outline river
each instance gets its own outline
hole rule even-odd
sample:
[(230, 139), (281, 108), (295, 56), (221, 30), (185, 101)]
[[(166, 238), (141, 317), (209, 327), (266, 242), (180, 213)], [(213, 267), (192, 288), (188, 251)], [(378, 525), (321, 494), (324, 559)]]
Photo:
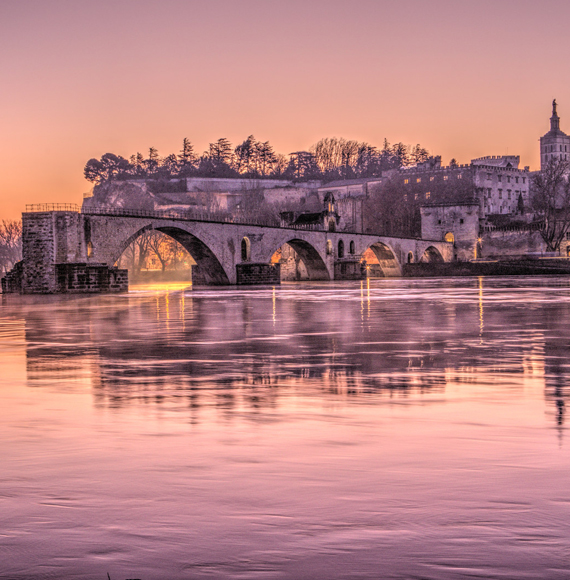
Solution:
[(339, 283), (292, 283), (274, 287), (195, 288), (173, 285), (133, 287), (127, 295), (2, 297), (0, 312), (0, 577), (15, 580), (81, 578), (103, 580), (227, 579), (351, 579), (568, 578), (570, 574), (570, 446), (566, 414), (570, 391), (570, 278), (509, 278), (388, 279)]

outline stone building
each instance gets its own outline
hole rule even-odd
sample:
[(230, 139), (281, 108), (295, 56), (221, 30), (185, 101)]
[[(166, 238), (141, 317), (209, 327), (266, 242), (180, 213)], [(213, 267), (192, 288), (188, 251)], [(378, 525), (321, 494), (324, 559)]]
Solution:
[(570, 137), (560, 130), (560, 119), (557, 113), (557, 104), (555, 99), (552, 104), (552, 115), (550, 119), (550, 131), (540, 138), (541, 166), (542, 171), (548, 162), (554, 159), (569, 160), (570, 146)]
[(528, 207), (529, 201), (530, 174), (529, 167), (519, 168), (520, 156), (488, 156), (471, 160), (471, 164), (443, 166), (431, 163), (421, 164), (413, 168), (401, 170), (395, 178), (400, 180), (405, 189), (409, 188), (409, 193), (404, 193), (404, 201), (420, 201), (426, 204), (478, 202), (480, 208), (480, 213), (482, 218), (495, 214), (517, 214), (522, 206)]
[(478, 203), (472, 203), (444, 204), (433, 204), (421, 208), (421, 235), (423, 239), (443, 240), (454, 244), (454, 260), (466, 261), (481, 257), (480, 232), (480, 207)]
[(480, 193), (479, 198), (483, 217), (496, 214), (514, 214), (521, 213), (521, 208), (528, 208), (530, 203), (530, 174), (528, 166), (523, 169), (519, 168), (520, 156), (488, 156), (472, 160), (474, 185)]

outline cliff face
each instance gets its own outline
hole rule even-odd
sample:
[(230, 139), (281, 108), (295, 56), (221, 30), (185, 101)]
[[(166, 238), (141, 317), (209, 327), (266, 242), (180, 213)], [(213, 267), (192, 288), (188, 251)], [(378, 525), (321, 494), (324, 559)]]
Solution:
[(149, 190), (146, 183), (142, 181), (140, 183), (126, 182), (113, 182), (105, 183), (95, 186), (92, 197), (84, 199), (83, 204), (83, 208), (88, 208), (96, 206), (111, 206), (117, 208), (122, 208), (152, 210), (158, 205), (156, 195)]

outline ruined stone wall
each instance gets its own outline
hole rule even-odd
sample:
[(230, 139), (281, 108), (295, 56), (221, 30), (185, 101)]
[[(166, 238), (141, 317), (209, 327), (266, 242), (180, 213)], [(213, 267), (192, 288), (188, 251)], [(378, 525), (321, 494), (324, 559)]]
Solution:
[(454, 240), (454, 258), (461, 261), (467, 261), (476, 257), (476, 250), (479, 233), (479, 206), (475, 204), (453, 205), (442, 205), (425, 206), (421, 208), (421, 235), (423, 239), (444, 241), (450, 235), (449, 241)]
[(52, 212), (39, 212), (37, 213), (24, 213), (22, 217), (22, 244), (24, 260), (22, 279), (22, 289), (24, 293), (51, 293), (56, 292), (55, 260), (56, 252), (56, 238), (54, 230), (54, 221), (56, 214)]
[(335, 201), (335, 208), (340, 217), (338, 227), (338, 231), (363, 233), (363, 208), (364, 198), (345, 197)]
[(510, 258), (521, 256), (531, 253), (540, 253), (546, 251), (546, 245), (542, 239), (539, 232), (535, 231), (493, 231), (481, 233), (481, 257), (493, 259)]

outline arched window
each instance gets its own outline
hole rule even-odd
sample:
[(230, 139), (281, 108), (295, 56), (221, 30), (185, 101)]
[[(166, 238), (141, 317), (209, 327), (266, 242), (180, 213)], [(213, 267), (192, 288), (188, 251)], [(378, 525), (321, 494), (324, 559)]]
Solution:
[(447, 242), (454, 243), (454, 234), (451, 232), (447, 232), (444, 237), (444, 241)]
[(354, 253), (355, 255), (355, 244), (353, 240), (351, 240), (349, 246), (349, 253), (353, 255)]
[(414, 255), (412, 251), (409, 251), (407, 257), (407, 262), (410, 264), (414, 262)]
[(338, 258), (344, 258), (344, 244), (343, 240), (339, 240), (338, 245)]
[(87, 244), (87, 257), (92, 257), (93, 255), (93, 245), (91, 241), (90, 240)]
[(246, 237), (245, 236), (242, 240), (241, 245), (241, 258), (242, 262), (245, 262), (250, 261), (251, 257), (251, 247), (250, 240)]
[(329, 238), (326, 243), (326, 252), (328, 255), (332, 254), (333, 250), (333, 245), (331, 240)]

